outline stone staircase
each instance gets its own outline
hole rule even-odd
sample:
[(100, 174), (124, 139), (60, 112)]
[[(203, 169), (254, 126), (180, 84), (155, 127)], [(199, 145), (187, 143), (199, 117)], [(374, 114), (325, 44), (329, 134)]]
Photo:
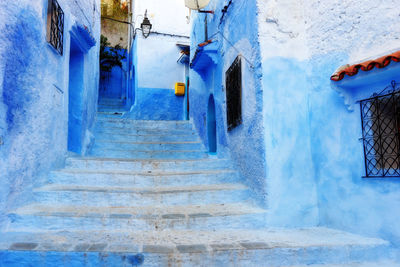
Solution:
[(112, 113), (112, 114), (117, 113), (121, 113), (126, 112), (127, 109), (125, 105), (125, 101), (123, 99), (107, 98), (101, 97), (99, 98), (98, 107), (98, 112), (99, 114), (103, 114)]
[(400, 266), (394, 262), (389, 244), (383, 240), (363, 237), (340, 231), (321, 227), (298, 229), (267, 228), (268, 211), (256, 206), (252, 200), (250, 190), (242, 183), (239, 175), (229, 159), (210, 158), (189, 121), (137, 121), (125, 119), (111, 111), (104, 111), (99, 113), (95, 128), (96, 142), (89, 156), (83, 157), (71, 157), (67, 159), (65, 168), (50, 173), (34, 191), (34, 202), (20, 208), (9, 214), (10, 222), (6, 232), (0, 234), (0, 266), (232, 266), (369, 266)]

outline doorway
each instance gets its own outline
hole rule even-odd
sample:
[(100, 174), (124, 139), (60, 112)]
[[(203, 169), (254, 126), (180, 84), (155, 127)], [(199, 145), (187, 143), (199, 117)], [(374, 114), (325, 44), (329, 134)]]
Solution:
[(84, 59), (84, 54), (81, 50), (76, 41), (71, 37), (70, 55), (69, 68), (69, 90), (68, 113), (68, 150), (76, 153), (80, 154), (82, 150), (83, 130), (83, 121), (82, 123), (83, 115), (83, 104), (82, 106), (84, 79), (83, 81)]
[(207, 112), (207, 131), (208, 139), (209, 153), (212, 154), (216, 154), (217, 150), (217, 141), (216, 124), (215, 103), (213, 95), (211, 94), (209, 98)]

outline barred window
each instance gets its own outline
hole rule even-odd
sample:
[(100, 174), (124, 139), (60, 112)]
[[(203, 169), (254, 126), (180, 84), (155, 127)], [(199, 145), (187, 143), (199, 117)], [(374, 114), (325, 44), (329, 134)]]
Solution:
[(363, 140), (365, 163), (366, 177), (400, 177), (400, 91), (393, 90), (390, 93), (360, 101)]
[(64, 21), (64, 13), (60, 6), (56, 0), (48, 0), (47, 24), (47, 40), (62, 56), (63, 52), (63, 41)]
[(226, 90), (227, 112), (227, 122), (229, 131), (233, 129), (242, 123), (242, 82), (241, 63), (241, 59), (239, 55), (226, 72)]

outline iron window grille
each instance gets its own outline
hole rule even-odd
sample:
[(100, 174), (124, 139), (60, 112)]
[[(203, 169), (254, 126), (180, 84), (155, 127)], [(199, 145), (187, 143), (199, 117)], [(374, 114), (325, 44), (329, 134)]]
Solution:
[(239, 55), (226, 72), (226, 90), (227, 112), (227, 117), (228, 131), (233, 129), (242, 123), (242, 74), (241, 59)]
[(362, 129), (362, 136), (364, 151), (366, 177), (400, 177), (400, 91), (394, 81), (391, 86), (384, 89), (381, 93), (370, 98), (360, 101)]
[(49, 0), (48, 3), (47, 26), (47, 40), (62, 56), (63, 52), (63, 44), (64, 22), (64, 13), (57, 1), (58, 0)]

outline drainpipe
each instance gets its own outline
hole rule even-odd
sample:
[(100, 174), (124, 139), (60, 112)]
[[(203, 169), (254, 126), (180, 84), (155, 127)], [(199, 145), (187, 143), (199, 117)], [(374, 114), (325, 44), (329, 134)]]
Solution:
[(208, 40), (208, 27), (207, 14), (205, 14), (205, 40), (203, 41), (207, 42)]

